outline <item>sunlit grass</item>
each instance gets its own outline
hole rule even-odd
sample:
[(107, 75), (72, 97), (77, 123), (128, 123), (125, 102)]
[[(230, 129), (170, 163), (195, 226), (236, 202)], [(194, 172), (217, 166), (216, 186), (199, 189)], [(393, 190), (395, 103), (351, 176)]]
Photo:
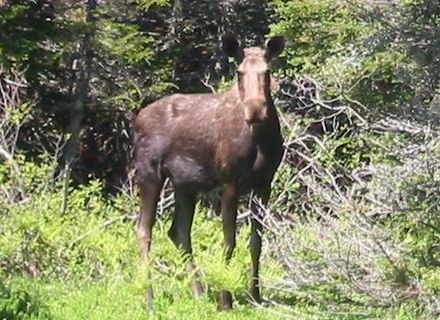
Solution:
[[(23, 277), (13, 277), (6, 281), (8, 287), (28, 293), (31, 304), (37, 307), (15, 319), (92, 319), (96, 320), (123, 319), (245, 319), (367, 319), (405, 319), (424, 318), (410, 306), (403, 306), (392, 309), (370, 308), (347, 304), (343, 307), (339, 306), (313, 304), (302, 298), (279, 292), (274, 288), (263, 288), (263, 294), (272, 301), (256, 307), (247, 301), (246, 293), (250, 260), (247, 245), (249, 227), (243, 226), (238, 234), (237, 250), (229, 266), (222, 262), (222, 243), (221, 224), (218, 219), (204, 220), (202, 212), (197, 212), (193, 232), (195, 259), (199, 268), (202, 282), (206, 290), (200, 299), (194, 299), (189, 286), (189, 276), (184, 272), (183, 259), (166, 235), (170, 221), (160, 221), (154, 231), (151, 271), (155, 297), (153, 310), (146, 311), (143, 297), (146, 286), (145, 268), (141, 268), (136, 253), (137, 249), (132, 232), (118, 232), (119, 238), (114, 240), (129, 243), (135, 247), (130, 248), (125, 261), (111, 272), (96, 278), (84, 277), (82, 273), (87, 274), (87, 270), (77, 269), (78, 274), (61, 279), (47, 277), (34, 279)], [(233, 293), (235, 298), (233, 311), (219, 311), (217, 305), (218, 292), (222, 289), (230, 289)], [(263, 261), (262, 273), (265, 278), (283, 277), (282, 267)], [(114, 256), (123, 256), (119, 250), (128, 250), (128, 246), (118, 245), (114, 247)], [(125, 230), (127, 226), (120, 225)]]

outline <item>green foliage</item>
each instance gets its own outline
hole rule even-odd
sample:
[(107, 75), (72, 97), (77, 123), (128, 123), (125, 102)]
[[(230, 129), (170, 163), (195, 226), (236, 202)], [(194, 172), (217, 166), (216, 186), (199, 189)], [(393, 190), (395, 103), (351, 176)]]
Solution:
[[(20, 206), (0, 202), (2, 206), (0, 215), (2, 236), (0, 240), (0, 268), (5, 272), (25, 272), (46, 276), (52, 275), (63, 276), (74, 273), (79, 269), (87, 271), (83, 273), (84, 277), (98, 278), (104, 274), (119, 270), (136, 256), (135, 243), (128, 241), (121, 242), (116, 239), (122, 234), (127, 235), (132, 233), (131, 226), (123, 223), (118, 210), (113, 206), (113, 202), (102, 198), (102, 185), (96, 181), (92, 181), (89, 185), (70, 190), (68, 208), (64, 215), (60, 214), (63, 195), (61, 183), (48, 184), (47, 177), (51, 167), (43, 161), (39, 166), (35, 163), (22, 161), (19, 179), (21, 188), (25, 188), (30, 198)], [(14, 187), (15, 179), (8, 174), (8, 163), (3, 163), (0, 178), (5, 179), (5, 186)], [(112, 225), (107, 228), (106, 236), (102, 236), (102, 229), (101, 224), (108, 220), (112, 221)], [(120, 254), (115, 256), (116, 247)]]
[[(130, 199), (119, 196), (109, 200), (103, 197), (101, 183), (94, 181), (69, 191), (69, 206), (65, 213), (61, 214), (62, 190), (57, 183), (48, 188), (37, 183), (47, 172), (47, 166), (28, 163), (29, 169), (21, 173), (32, 198), (19, 206), (2, 204), (0, 219), (0, 274), (7, 274), (8, 284), (11, 277), (31, 275), (41, 280), (25, 279), (11, 282), (12, 290), (2, 288), (1, 305), (7, 319), (25, 318), (24, 314), (43, 319), (47, 307), (53, 317), (67, 319), (114, 319), (129, 315), (131, 319), (142, 319), (145, 315), (142, 299), (145, 288), (145, 269), (140, 267), (132, 222), (122, 221), (120, 208), (130, 212), (138, 207)], [(192, 320), (208, 314), (215, 318), (221, 316), (216, 307), (216, 296), (220, 290), (228, 288), (241, 297), (246, 290), (248, 277), (246, 270), (250, 260), (245, 240), (249, 231), (247, 227), (242, 228), (238, 236), (238, 248), (230, 264), (226, 266), (223, 262), (221, 222), (217, 219), (204, 221), (200, 208), (197, 213), (193, 229), (195, 260), (203, 275), (202, 280), (205, 287), (209, 287), (209, 294), (200, 301), (193, 300), (189, 285), (190, 277), (185, 272), (183, 257), (168, 238), (166, 231), (170, 225), (170, 221), (159, 221), (155, 229), (154, 243), (151, 256), (161, 267), (152, 269), (152, 281), (156, 296), (157, 318), (169, 318), (184, 312)], [(250, 316), (263, 319), (265, 313), (240, 304), (230, 319), (241, 319)], [(43, 310), (35, 299), (37, 290), (39, 298), (45, 301)], [(175, 306), (169, 309), (171, 303)]]
[[(27, 32), (19, 29), (20, 24), (24, 22), (25, 18), (25, 14), (30, 8), (32, 4), (28, 3), (18, 5), (18, 4), (7, 6), (0, 11), (0, 36), (0, 59), (0, 63), (5, 64), (20, 62), (27, 60), (31, 52), (37, 48), (37, 44), (33, 40), (36, 38), (41, 37), (41, 33), (36, 32), (36, 33)], [(21, 33), (18, 37), (17, 31)], [(10, 36), (14, 33), (14, 37)]]
[(388, 219), (395, 229), (399, 231), (399, 235), (407, 248), (408, 258), (416, 259), (415, 265), (424, 268), (432, 268), (437, 266), (438, 261), (440, 261), (440, 251), (436, 248), (440, 240), (440, 222), (438, 218), (438, 200), (436, 192), (436, 183), (432, 176), (428, 174), (418, 174), (416, 173), (403, 181), (401, 187), (405, 192), (405, 211), (394, 215)]
[(122, 63), (127, 63), (129, 64), (143, 62), (149, 65), (154, 55), (153, 51), (151, 49), (151, 43), (152, 39), (146, 35), (141, 33), (138, 26), (115, 22), (109, 19), (100, 19), (98, 27), (97, 40), (99, 44), (105, 52), (109, 52), (115, 59)]
[[(135, 320), (146, 317), (142, 299), (146, 284), (146, 271), (139, 263), (132, 222), (124, 220), (122, 212), (137, 212), (137, 202), (123, 194), (109, 198), (103, 196), (102, 185), (98, 180), (69, 190), (69, 206), (65, 213), (61, 214), (62, 188), (58, 183), (43, 186), (43, 177), (48, 175), (48, 166), (42, 160), (40, 166), (23, 160), (20, 167), (28, 167), (21, 176), (31, 196), (30, 200), (19, 205), (1, 204), (0, 243), (0, 268), (7, 285), (2, 288), (2, 306), (9, 318), (40, 319), (48, 318), (77, 319), (117, 319), (125, 316)], [(279, 313), (314, 319), (357, 319), (367, 315), (403, 319), (421, 315), (416, 307), (403, 306), (393, 309), (384, 309), (364, 306), (360, 309), (350, 304), (338, 306), (346, 310), (343, 316), (326, 307), (326, 301), (340, 301), (341, 293), (328, 283), (319, 282), (312, 286), (290, 293), (264, 287), (264, 294), (275, 300), (295, 300), (294, 306), (278, 308), (273, 306), (260, 309), (249, 306), (244, 300), (249, 278), (248, 272), (250, 261), (247, 245), (249, 226), (241, 225), (237, 238), (237, 249), (229, 265), (223, 264), (222, 229), (218, 218), (206, 220), (204, 208), (197, 207), (193, 228), (193, 245), (195, 262), (201, 273), (201, 282), (208, 292), (199, 300), (193, 300), (190, 288), (190, 276), (185, 272), (184, 259), (166, 235), (170, 222), (166, 216), (159, 220), (154, 229), (154, 238), (151, 255), (151, 282), (155, 291), (155, 319), (168, 319), (184, 315), (188, 320), (206, 317), (231, 319), (262, 318), (277, 319)], [(313, 227), (320, 225), (317, 219), (314, 224), (298, 224), (297, 229), (286, 229), (292, 236), (291, 240), (301, 245), (291, 252), (280, 252), (307, 264), (327, 266), (321, 252), (305, 248), (317, 248), (322, 241), (328, 241), (326, 253), (339, 252), (340, 248), (329, 236), (332, 232), (317, 233)], [(266, 257), (262, 262), (262, 279), (284, 279), (287, 270), (274, 259)], [(231, 290), (236, 298), (236, 308), (233, 312), (225, 314), (217, 310), (217, 294), (224, 289)], [(437, 291), (437, 269), (427, 266), (419, 270), (427, 290)], [(287, 188), (296, 189), (297, 185), (281, 185), (282, 178), (293, 173), (288, 166), (280, 168), (279, 176), (280, 190)], [(332, 224), (350, 230), (348, 221), (335, 217)], [(428, 248), (417, 242), (417, 248), (410, 243), (403, 243), (418, 253)], [(347, 279), (335, 277), (333, 283), (343, 287), (347, 285)], [(385, 271), (393, 269), (386, 261), (375, 265)], [(2, 172), (8, 172), (8, 163), (2, 163)], [(419, 239), (427, 234), (412, 233)], [(348, 252), (352, 259), (362, 259)], [(390, 272), (387, 277), (392, 279), (396, 275)]]
[(47, 310), (39, 299), (36, 289), (31, 285), (29, 279), (22, 281), (16, 281), (7, 284), (3, 282), (1, 275), (0, 278), (0, 319), (5, 320), (11, 320), (20, 319), (24, 320), (31, 319), (51, 319)]
[(304, 1), (286, 1), (278, 0), (272, 2), (280, 18), (278, 22), (272, 25), (271, 30), (272, 34), (282, 34), (286, 36), (288, 40), (288, 46), (283, 54), (287, 59), (288, 65), (293, 68), (292, 72), (316, 73), (328, 59), (344, 55), (353, 48), (354, 43), (365, 37), (371, 31), (361, 24), (357, 16), (357, 12), (344, 1), (314, 1), (310, 0)]
[[(404, 65), (408, 68), (412, 67), (404, 54), (390, 50), (381, 52), (379, 50), (363, 60), (361, 65), (352, 73), (351, 78), (358, 77), (353, 84), (359, 86), (355, 88), (353, 95), (356, 99), (362, 97), (362, 101), (366, 101), (372, 106), (377, 105), (384, 106), (395, 103), (398, 100), (404, 103), (409, 97), (409, 89), (404, 84), (402, 79), (399, 75), (402, 73), (401, 66)], [(372, 92), (382, 92), (374, 98)]]
[(341, 129), (341, 132), (335, 131), (327, 135), (324, 140), (325, 142), (324, 149), (320, 158), (321, 163), (327, 168), (338, 168), (348, 170), (352, 170), (359, 167), (363, 163), (369, 163), (369, 147), (364, 139), (361, 135), (343, 135), (344, 129)]
[[(114, 110), (124, 110), (126, 118), (147, 102), (176, 89), (187, 91), (203, 91), (200, 79), (212, 75), (213, 89), (222, 93), (231, 83), (217, 68), (224, 62), (217, 54), (218, 30), (236, 30), (249, 44), (266, 33), (285, 35), (289, 42), (283, 54), (284, 68), (275, 71), (278, 77), (309, 74), (323, 87), (321, 98), (339, 98), (328, 103), (360, 101), (365, 107), (361, 115), (391, 113), (397, 117), (409, 118), (421, 115), (435, 123), (427, 112), (440, 87), (438, 79), (439, 34), (434, 26), (439, 23), (439, 6), (432, 0), (398, 0), (393, 7), (369, 7), (367, 2), (338, 0), (270, 1), (276, 13), (270, 26), (265, 19), (271, 12), (266, 3), (249, 1), (219, 3), (202, 0), (196, 8), (190, 3), (165, 0), (132, 0), (126, 5), (116, 1), (99, 2), (93, 19), (86, 23), (86, 4), (70, 1), (6, 1), (0, 12), (0, 66), (22, 65), (26, 70), (30, 97), (36, 97), (37, 104), (25, 103), (1, 111), (9, 114), (8, 126), (23, 125), (18, 146), (27, 145), (34, 151), (18, 150), (12, 161), (0, 161), (0, 290), (0, 319), (143, 319), (147, 317), (142, 299), (146, 284), (146, 269), (150, 268), (156, 297), (154, 319), (217, 319), (279, 319), (281, 314), (296, 318), (325, 319), (409, 319), (430, 317), (426, 304), (440, 293), (439, 262), (438, 175), (434, 164), (430, 170), (404, 166), (406, 159), (396, 151), (420, 143), (420, 137), (403, 133), (375, 134), (355, 126), (345, 119), (325, 134), (310, 132), (323, 143), (304, 139), (314, 175), (308, 176), (316, 190), (305, 189), (306, 181), (297, 177), (308, 169), (305, 163), (283, 162), (276, 175), (272, 198), (284, 195), (276, 209), (293, 227), (286, 227), (265, 238), (289, 248), (278, 251), (266, 245), (262, 262), (263, 294), (281, 306), (265, 305), (256, 309), (245, 302), (250, 260), (247, 245), (249, 228), (245, 223), (239, 227), (236, 252), (229, 265), (223, 261), (222, 230), (219, 218), (204, 220), (205, 210), (198, 206), (193, 228), (194, 258), (207, 292), (200, 300), (193, 300), (189, 287), (191, 277), (185, 271), (184, 258), (168, 238), (169, 215), (162, 217), (155, 226), (150, 266), (140, 267), (131, 214), (138, 211), (138, 201), (124, 193), (108, 196), (100, 179), (79, 183), (69, 189), (67, 211), (61, 212), (64, 195), (62, 182), (54, 178), (55, 163), (32, 149), (37, 140), (51, 146), (51, 133), (68, 127), (65, 117), (72, 111), (82, 71), (89, 77), (83, 126), (90, 139), (82, 145), (81, 154), (94, 154), (78, 165), (89, 175), (88, 166), (100, 157), (110, 159), (106, 166), (96, 165), (107, 173), (113, 169), (112, 155), (130, 153), (129, 144), (116, 141), (114, 150), (103, 149), (118, 135), (128, 138), (128, 126), (118, 126)], [(368, 286), (372, 277), (388, 288), (403, 286), (409, 297), (395, 295), (395, 305), (382, 306), (352, 284), (352, 277), (358, 277), (359, 287)], [(344, 178), (353, 172), (366, 169), (370, 164), (394, 173), (386, 183), (373, 175), (362, 178), (364, 185), (350, 193), (355, 182)], [(296, 129), (316, 125), (325, 112), (319, 105), (313, 105), (314, 111), (289, 123)], [(236, 309), (230, 313), (218, 312), (216, 303), (218, 291), (229, 289), (236, 299)], [(365, 215), (397, 192), (400, 198), (387, 206), (393, 209), (379, 217)], [(313, 280), (302, 286), (292, 284), (294, 271), (284, 261), (285, 256), (300, 272), (298, 279), (304, 279), (309, 274)], [(379, 239), (393, 244), (393, 255), (387, 257), (373, 244)], [(344, 201), (328, 198), (334, 187), (328, 183), (333, 173)], [(380, 258), (370, 260), (369, 251), (352, 251), (352, 243), (360, 240), (359, 248), (378, 250)], [(310, 209), (319, 204), (325, 210), (297, 217), (304, 209), (299, 203)], [(293, 140), (297, 130), (283, 127), (287, 142)], [(375, 192), (385, 190), (382, 202), (368, 201)], [(406, 112), (407, 105), (416, 105), (417, 112)], [(354, 266), (348, 275), (340, 271), (348, 265)], [(425, 160), (429, 164), (438, 154), (428, 154)], [(330, 175), (319, 176), (320, 169)], [(356, 225), (357, 219), (367, 223)]]
[(170, 0), (132, 0), (132, 2), (140, 6), (143, 10), (147, 11), (153, 6), (167, 6), (170, 4)]
[[(374, 112), (392, 111), (399, 112), (397, 105), (408, 103), (414, 94), (414, 89), (411, 85), (410, 77), (424, 77), (420, 74), (420, 62), (408, 50), (397, 43), (387, 40), (394, 36), (392, 28), (388, 25), (385, 17), (377, 18), (374, 9), (368, 10), (364, 8), (362, 2), (339, 1), (272, 1), (279, 16), (279, 21), (271, 25), (271, 34), (284, 34), (289, 41), (284, 53), (288, 67), (287, 75), (302, 73), (310, 75), (321, 81), (327, 88), (325, 94), (332, 97), (341, 94), (346, 95), (362, 103)], [(419, 8), (420, 3), (413, 8)], [(387, 12), (384, 7), (381, 12)], [(414, 31), (410, 28), (409, 33)]]

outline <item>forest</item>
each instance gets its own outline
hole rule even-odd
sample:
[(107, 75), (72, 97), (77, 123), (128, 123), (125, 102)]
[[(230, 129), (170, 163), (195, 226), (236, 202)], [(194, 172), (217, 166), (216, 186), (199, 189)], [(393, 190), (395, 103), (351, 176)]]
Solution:
[[(440, 5), (439, 0), (191, 0), (0, 0), (0, 319), (404, 319), (439, 319), (440, 313)], [(183, 257), (167, 236), (174, 200), (170, 182), (166, 184), (159, 201), (151, 257), (151, 277), (148, 281), (155, 291), (154, 310), (146, 310), (143, 298), (147, 280), (133, 228), (141, 206), (134, 176), (133, 149), (133, 121), (141, 109), (157, 99), (173, 93), (222, 93), (235, 81), (236, 61), (222, 53), (220, 39), (227, 32), (239, 35), (243, 46), (262, 46), (270, 36), (284, 36), (285, 49), (270, 68), (276, 83), (271, 92), (282, 128), (284, 155), (273, 182), (269, 204), (258, 203), (264, 229), (260, 276), (263, 303), (250, 302), (247, 295), (251, 258), (249, 254), (250, 204), (256, 201), (249, 195), (240, 198), (236, 251), (228, 264), (223, 259), (223, 236), (220, 218), (215, 211), (217, 194), (203, 195), (197, 203), (192, 232), (195, 263), (199, 269), (205, 293), (198, 299), (193, 299)], [(217, 297), (220, 290), (229, 290), (234, 296), (234, 310), (218, 311)]]

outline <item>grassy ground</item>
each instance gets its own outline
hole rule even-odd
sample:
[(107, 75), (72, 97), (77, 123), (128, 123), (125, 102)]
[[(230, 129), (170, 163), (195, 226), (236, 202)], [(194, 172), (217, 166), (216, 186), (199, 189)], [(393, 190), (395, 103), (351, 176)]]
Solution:
[[(222, 233), (219, 219), (205, 220), (203, 212), (197, 211), (192, 233), (195, 260), (202, 273), (201, 279), (206, 291), (202, 298), (195, 300), (192, 296), (189, 284), (189, 278), (184, 271), (182, 258), (167, 236), (169, 221), (160, 220), (155, 227), (152, 255), (152, 281), (155, 295), (154, 312), (146, 312), (143, 301), (146, 272), (140, 266), (132, 222), (119, 220), (102, 228), (103, 222), (121, 214), (111, 205), (97, 205), (103, 202), (98, 198), (97, 202), (89, 201), (83, 210), (75, 210), (71, 216), (60, 218), (57, 214), (43, 208), (47, 205), (53, 207), (45, 198), (41, 205), (42, 210), (24, 210), (4, 217), (5, 235), (0, 237), (3, 263), (29, 270), (29, 264), (40, 269), (39, 275), (31, 278), (19, 272), (12, 274), (0, 273), (0, 319), (14, 320), (19, 319), (91, 319), (95, 320), (124, 319), (265, 319), (429, 319), (410, 304), (387, 308), (352, 304), (334, 299), (329, 299), (321, 303), (316, 303), (317, 299), (310, 299), (306, 293), (284, 293), (276, 286), (276, 279), (281, 279), (286, 275), (284, 270), (266, 255), (262, 260), (263, 295), (268, 299), (262, 306), (253, 306), (246, 299), (250, 259), (247, 246), (249, 229), (244, 225), (238, 234), (236, 252), (229, 266), (222, 264)], [(217, 296), (221, 289), (231, 290), (235, 297), (234, 310), (225, 312), (217, 310)], [(89, 210), (107, 213), (91, 215)], [(23, 260), (28, 265), (21, 265)]]
[[(196, 222), (195, 233), (201, 234), (218, 224), (211, 232), (213, 236), (212, 241), (218, 240), (219, 244), (212, 249), (207, 249), (196, 257), (203, 272), (203, 284), (209, 288), (201, 298), (197, 300), (192, 297), (188, 278), (184, 274), (178, 255), (170, 253), (174, 249), (165, 235), (166, 228), (156, 228), (156, 266), (153, 276), (155, 299), (153, 312), (146, 312), (143, 301), (144, 286), (143, 273), (134, 260), (123, 269), (96, 279), (83, 274), (67, 276), (65, 280), (47, 277), (38, 279), (19, 276), (6, 278), (3, 295), (0, 299), (0, 319), (64, 319), (68, 320), (83, 319), (105, 320), (116, 319), (245, 319), (358, 319), (428, 319), (408, 305), (392, 308), (369, 307), (347, 304), (314, 304), (305, 299), (281, 293), (275, 289), (265, 288), (263, 294), (273, 302), (267, 302), (260, 306), (253, 306), (246, 299), (245, 293), (247, 285), (246, 266), (248, 262), (244, 236), (248, 230), (244, 230), (240, 233), (237, 254), (231, 268), (227, 268), (220, 263), (214, 265), (215, 251), (221, 249), (221, 242), (219, 238), (220, 225), (214, 221), (204, 223)], [(223, 287), (230, 288), (235, 294), (234, 311), (218, 311), (217, 306), (218, 291)], [(263, 262), (263, 275), (272, 277), (280, 274), (279, 267)], [(169, 260), (164, 256), (168, 251), (171, 257)], [(13, 311), (9, 315), (5, 312), (8, 308)]]
[(243, 301), (235, 302), (235, 308), (231, 311), (218, 311), (215, 297), (209, 293), (200, 299), (195, 300), (191, 297), (190, 290), (181, 286), (174, 291), (161, 291), (156, 297), (153, 312), (147, 312), (144, 308), (142, 299), (143, 291), (138, 283), (124, 281), (120, 279), (108, 279), (104, 281), (93, 283), (62, 283), (57, 281), (49, 282), (32, 280), (21, 278), (12, 280), (12, 285), (18, 293), (19, 288), (25, 289), (30, 294), (26, 299), (31, 308), (20, 315), (4, 317), (6, 319), (91, 319), (99, 320), (120, 319), (250, 319), (262, 319), (266, 320), (287, 318), (294, 319), (428, 319), (408, 306), (403, 306), (393, 309), (367, 308), (360, 306), (346, 306), (346, 311), (340, 311), (340, 305), (337, 311), (332, 311), (332, 306), (312, 305), (303, 302), (292, 305), (287, 305), (254, 307)]

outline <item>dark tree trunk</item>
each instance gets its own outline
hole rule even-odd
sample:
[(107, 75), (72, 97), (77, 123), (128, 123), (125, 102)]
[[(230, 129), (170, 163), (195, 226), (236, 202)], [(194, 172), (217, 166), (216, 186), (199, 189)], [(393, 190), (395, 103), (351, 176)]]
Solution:
[(85, 53), (77, 60), (73, 63), (78, 65), (78, 76), (76, 84), (74, 88), (74, 95), (75, 99), (71, 106), (70, 113), (70, 121), (68, 131), (70, 135), (64, 151), (63, 158), (65, 169), (64, 197), (61, 211), (64, 213), (67, 207), (68, 189), (72, 164), (74, 160), (79, 146), (81, 126), (83, 119), (86, 100), (89, 88), (90, 73), (93, 56), (92, 41), (93, 43), (95, 24), (96, 20), (94, 15), (97, 5), (95, 0), (88, 0), (87, 5), (87, 15), (86, 17), (87, 27), (83, 42), (80, 51)]

